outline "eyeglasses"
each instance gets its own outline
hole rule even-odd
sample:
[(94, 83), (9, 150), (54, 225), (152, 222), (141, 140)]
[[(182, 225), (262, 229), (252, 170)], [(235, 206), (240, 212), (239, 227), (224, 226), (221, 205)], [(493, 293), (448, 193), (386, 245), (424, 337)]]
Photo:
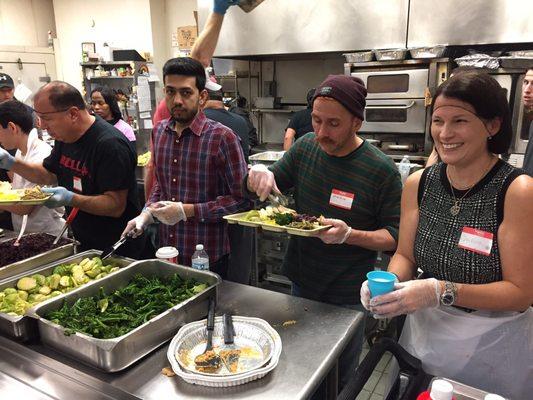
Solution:
[(70, 110), (73, 107), (71, 107), (64, 109), (60, 110), (45, 112), (40, 112), (34, 109), (35, 114), (39, 117), (44, 116), (42, 115), (47, 115), (59, 113), (65, 112)]

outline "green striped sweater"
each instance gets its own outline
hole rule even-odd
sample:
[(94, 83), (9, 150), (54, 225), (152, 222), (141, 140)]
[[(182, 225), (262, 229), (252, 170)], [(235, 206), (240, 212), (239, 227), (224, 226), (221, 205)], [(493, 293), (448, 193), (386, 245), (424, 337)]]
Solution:
[[(393, 161), (378, 149), (365, 141), (358, 149), (344, 157), (335, 157), (327, 155), (316, 142), (314, 133), (309, 133), (296, 142), (283, 158), (270, 167), (275, 176), (278, 187), (282, 191), (293, 187), (297, 212), (312, 215), (341, 219), (354, 229), (370, 231), (386, 228), (397, 240), (400, 212), (400, 202), (402, 186), (398, 171)], [(337, 304), (356, 304), (360, 302), (359, 290), (367, 272), (373, 269), (377, 252), (352, 245), (327, 245), (317, 238), (291, 237), (287, 253), (283, 263), (284, 273), (300, 287), (303, 296), (317, 300)], [(333, 189), (355, 194), (351, 209), (347, 210), (330, 205), (330, 197)]]

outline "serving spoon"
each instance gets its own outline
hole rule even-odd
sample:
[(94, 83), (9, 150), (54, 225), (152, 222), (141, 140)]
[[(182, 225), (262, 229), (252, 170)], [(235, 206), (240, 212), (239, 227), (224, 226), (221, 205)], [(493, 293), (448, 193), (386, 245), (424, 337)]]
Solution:
[(20, 240), (24, 233), (27, 225), (28, 218), (28, 214), (25, 214), (23, 217), (21, 227), (21, 229), (18, 236), (16, 240), (13, 244), (13, 246), (19, 246), (20, 244)]

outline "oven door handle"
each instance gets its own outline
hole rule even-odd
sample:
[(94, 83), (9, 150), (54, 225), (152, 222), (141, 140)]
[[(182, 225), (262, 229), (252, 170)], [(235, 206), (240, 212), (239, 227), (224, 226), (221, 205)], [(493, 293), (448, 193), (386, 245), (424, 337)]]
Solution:
[(415, 104), (417, 102), (413, 101), (412, 100), (409, 104), (403, 105), (368, 105), (364, 108), (367, 109), (408, 109), (412, 108)]

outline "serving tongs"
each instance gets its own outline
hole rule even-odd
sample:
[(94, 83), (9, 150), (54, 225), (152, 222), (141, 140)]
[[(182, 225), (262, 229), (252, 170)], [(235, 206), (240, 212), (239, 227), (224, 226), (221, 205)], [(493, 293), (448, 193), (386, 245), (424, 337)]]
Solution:
[(234, 343), (235, 332), (233, 323), (233, 319), (231, 314), (223, 314), (223, 325), (224, 345), (220, 348), (219, 354), (224, 364), (229, 372), (233, 373), (237, 372), (238, 363), (240, 356), (241, 351)]
[(216, 372), (221, 366), (221, 360), (220, 356), (213, 351), (213, 334), (215, 323), (215, 298), (211, 297), (209, 301), (209, 305), (207, 323), (207, 340), (206, 347), (205, 351), (201, 354), (195, 357), (195, 365), (198, 370), (204, 372)]
[(130, 231), (124, 236), (119, 239), (116, 243), (102, 251), (100, 258), (102, 261), (108, 258), (115, 253), (117, 249), (123, 245), (124, 243), (133, 238), (133, 231)]
[(23, 217), (20, 231), (18, 236), (16, 240), (12, 245), (18, 247), (20, 244), (20, 240), (24, 233), (26, 229), (28, 218), (28, 214), (24, 214)]
[(280, 192), (274, 189), (273, 189), (271, 193), (268, 196), (269, 201), (275, 206), (277, 207), (281, 206), (286, 207), (289, 205), (289, 202), (286, 196), (285, 196)]
[(52, 244), (55, 245), (59, 242), (60, 239), (63, 235), (76, 216), (79, 210), (79, 208), (78, 207), (74, 207), (69, 214), (59, 234), (57, 235)]

